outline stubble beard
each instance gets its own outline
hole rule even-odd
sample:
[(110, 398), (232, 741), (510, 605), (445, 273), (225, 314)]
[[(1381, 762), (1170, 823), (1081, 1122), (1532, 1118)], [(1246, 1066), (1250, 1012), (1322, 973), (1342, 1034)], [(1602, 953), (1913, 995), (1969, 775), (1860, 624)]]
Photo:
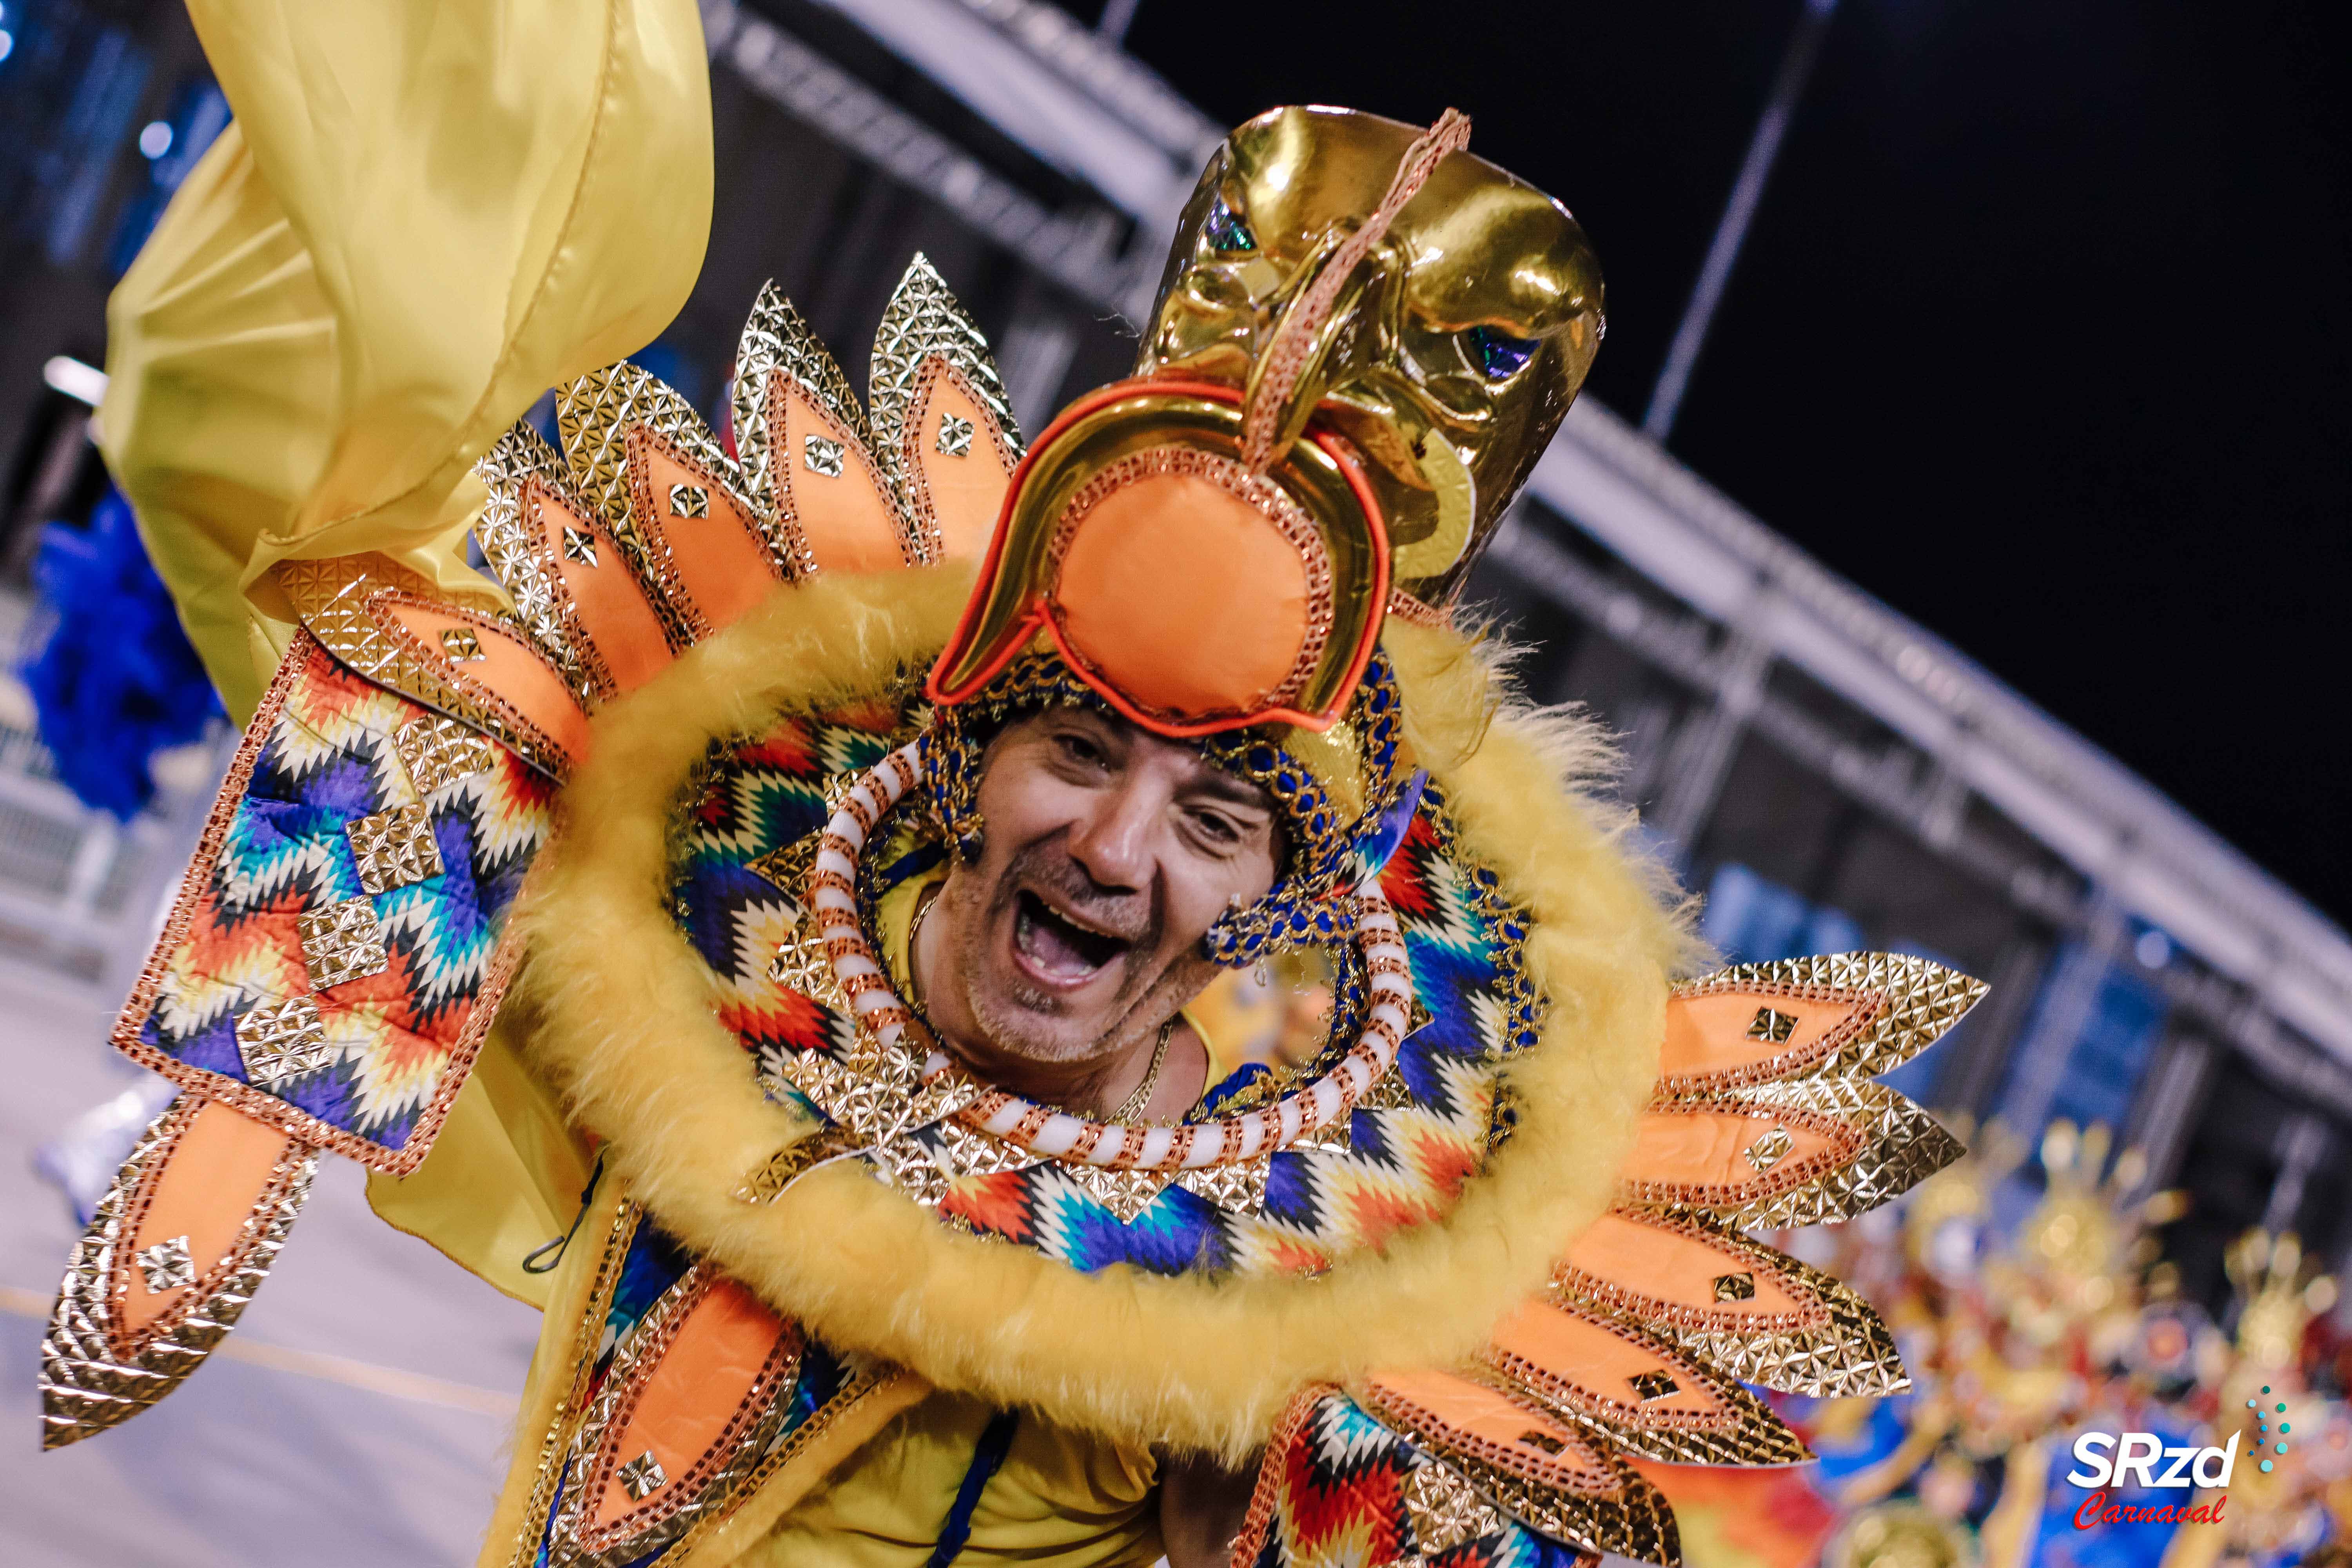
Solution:
[(1090, 1038), (1066, 1019), (1069, 1003), (1064, 996), (1010, 973), (1002, 991), (989, 984), (992, 935), (1018, 895), (1023, 873), (1039, 868), (1045, 853), (1042, 845), (1016, 852), (992, 884), (975, 876), (950, 877), (937, 897), (947, 905), (959, 938), (950, 955), (967, 1009), (989, 1047), (1004, 1058), (1062, 1067), (1095, 1059), (1116, 1060), (1138, 1043), (1150, 1038), (1214, 976), (1207, 959), (1179, 952), (1160, 961), (1156, 972), (1139, 980), (1133, 966), (1157, 952), (1163, 937), (1157, 919), (1149, 923), (1146, 940), (1135, 943), (1116, 961), (1126, 967), (1108, 1030)]

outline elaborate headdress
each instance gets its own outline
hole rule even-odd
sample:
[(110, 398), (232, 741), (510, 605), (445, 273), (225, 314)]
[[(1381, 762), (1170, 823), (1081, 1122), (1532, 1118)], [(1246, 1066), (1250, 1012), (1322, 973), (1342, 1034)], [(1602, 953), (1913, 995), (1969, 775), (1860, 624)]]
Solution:
[(1351, 851), (1379, 831), (1412, 784), (1401, 773), (1394, 682), (1375, 651), (1385, 615), (1440, 616), (1575, 395), (1602, 331), (1599, 269), (1572, 216), (1549, 197), (1465, 152), (1470, 122), (1451, 110), (1428, 131), (1338, 109), (1279, 109), (1240, 127), (1212, 159), (1182, 218), (1134, 377), (1082, 397), (1053, 422), (1016, 472), (976, 594), (927, 683), (943, 715), (929, 758), (941, 815), (960, 840), (978, 832), (968, 802), (980, 742), (1011, 709), (1076, 691), (1167, 735), (1213, 737), (1212, 754), (1268, 787), (1290, 826), (1291, 866), (1266, 899), (1212, 930), (1210, 952), (1227, 964), (1346, 933), (1349, 916), (1330, 905)]
[(1559, 203), (1465, 152), (1470, 122), (1452, 110), (1427, 132), (1349, 110), (1284, 108), (1245, 123), (1213, 156), (1181, 221), (1134, 378), (1081, 398), (1054, 423), (1027, 459), (975, 599), (929, 683), (937, 700), (967, 696), (1041, 630), (1083, 678), (1135, 721), (1172, 734), (1211, 732), (1274, 719), (1321, 730), (1336, 720), (1371, 654), (1385, 611), (1429, 617), (1446, 607), (1580, 387), (1603, 331), (1600, 271), (1578, 226)]

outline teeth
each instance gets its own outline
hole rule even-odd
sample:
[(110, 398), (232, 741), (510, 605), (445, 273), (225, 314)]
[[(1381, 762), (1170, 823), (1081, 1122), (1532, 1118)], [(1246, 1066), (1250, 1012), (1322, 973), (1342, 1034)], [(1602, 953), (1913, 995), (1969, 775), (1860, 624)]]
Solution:
[(1047, 975), (1059, 979), (1076, 979), (1099, 973), (1113, 953), (1097, 961), (1085, 950), (1082, 937), (1104, 935), (1070, 921), (1032, 894), (1027, 894), (1016, 913), (1015, 942), (1021, 953)]
[(1053, 920), (1079, 931), (1117, 941), (1126, 940), (1116, 933), (1093, 925), (1062, 908), (1053, 905), (1040, 895), (1030, 894)]

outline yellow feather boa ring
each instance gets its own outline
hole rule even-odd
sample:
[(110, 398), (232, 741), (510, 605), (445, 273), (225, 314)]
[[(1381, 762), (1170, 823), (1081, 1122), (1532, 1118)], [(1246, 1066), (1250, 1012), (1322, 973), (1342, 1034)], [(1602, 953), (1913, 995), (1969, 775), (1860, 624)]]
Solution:
[(1509, 1065), (1518, 1124), (1443, 1220), (1408, 1229), (1314, 1276), (1160, 1277), (1123, 1266), (1087, 1275), (1025, 1248), (961, 1235), (853, 1163), (819, 1168), (765, 1206), (733, 1197), (747, 1174), (812, 1128), (804, 1118), (765, 1099), (738, 1043), (711, 1012), (716, 982), (674, 922), (667, 896), (669, 826), (682, 790), (713, 742), (761, 734), (781, 718), (897, 689), (942, 647), (970, 589), (969, 572), (952, 566), (792, 584), (594, 721), (593, 752), (562, 795), (563, 828), (541, 862), (523, 913), (529, 957), (515, 1001), (534, 1064), (563, 1095), (576, 1123), (607, 1143), (608, 1167), (666, 1228), (831, 1344), (898, 1363), (936, 1386), (1020, 1406), (1123, 1442), (1243, 1455), (1262, 1444), (1286, 1399), (1310, 1380), (1352, 1384), (1377, 1367), (1451, 1364), (1476, 1348), (1501, 1316), (1543, 1285), (1562, 1249), (1607, 1205), (1655, 1071), (1670, 972), (1688, 948), (1652, 872), (1620, 842), (1625, 817), (1579, 792), (1607, 751), (1584, 721), (1503, 704), (1490, 664), (1460, 636), (1391, 620), (1382, 637), (1397, 669), (1411, 752), (1444, 790), (1463, 851), (1499, 873), (1504, 896), (1530, 911), (1530, 975), (1550, 1005), (1539, 1044)]

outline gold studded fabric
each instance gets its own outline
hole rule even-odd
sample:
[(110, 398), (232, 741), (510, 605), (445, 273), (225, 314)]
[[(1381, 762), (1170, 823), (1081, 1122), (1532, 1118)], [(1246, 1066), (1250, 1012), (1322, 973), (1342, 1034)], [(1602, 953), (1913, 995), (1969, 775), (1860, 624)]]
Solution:
[[(812, 913), (803, 910), (768, 965), (768, 976), (774, 982), (822, 1005), (836, 1016), (846, 1016), (852, 1008), (848, 999), (841, 992), (829, 958), (824, 950), (825, 940)], [(796, 1073), (782, 1075), (798, 1079)]]
[(808, 874), (813, 869), (823, 834), (814, 832), (745, 862), (748, 868), (781, 890), (796, 906), (805, 905)]
[[(1962, 1147), (1923, 1110), (1872, 1077), (1906, 1062), (1954, 1025), (1985, 992), (1981, 983), (1932, 962), (1906, 955), (1848, 953), (1734, 967), (1676, 986), (1675, 1003), (1723, 996), (1759, 1000), (1753, 1010), (1725, 1018), (1717, 1003), (1683, 1012), (1684, 1029), (1720, 1028), (1727, 1037), (1688, 1061), (1713, 1066), (1663, 1076), (1650, 1112), (1653, 1119), (1689, 1112), (1738, 1115), (1763, 1128), (1741, 1152), (1754, 1180), (1668, 1179), (1654, 1165), (1624, 1189), (1638, 1203), (1706, 1215), (1759, 1229), (1842, 1221), (1885, 1203), (1960, 1156)], [(1828, 1144), (1793, 1161), (1794, 1128)], [(1821, 1023), (1804, 1025), (1805, 1005)]]
[(1263, 1158), (1180, 1173), (1175, 1184), (1230, 1214), (1242, 1217), (1257, 1217), (1265, 1209), (1271, 1160)]
[(254, 1086), (281, 1095), (286, 1088), (331, 1065), (340, 1057), (340, 1049), (327, 1041), (319, 1010), (310, 996), (298, 996), (253, 1007), (237, 1017), (235, 1026), (236, 1042), (248, 1079)]
[(1666, 1398), (1679, 1391), (1679, 1385), (1673, 1377), (1663, 1370), (1653, 1370), (1631, 1375), (1626, 1380), (1639, 1401), (1647, 1402)]
[[(728, 500), (760, 536), (780, 576), (790, 573), (792, 557), (772, 512), (692, 405), (673, 389), (632, 362), (623, 361), (591, 373), (557, 390), (557, 425), (565, 478), (562, 492), (601, 521), (616, 543), (676, 652), (683, 652), (710, 630), (686, 594), (666, 541), (648, 533), (669, 520), (709, 517), (713, 485), (726, 489)], [(667, 486), (658, 496), (640, 482), (635, 451), (659, 446), (707, 481)], [(509, 437), (525, 447), (535, 437), (519, 425)], [(641, 523), (635, 512), (641, 505), (647, 514)]]
[[(977, 403), (993, 417), (1017, 457), (1022, 443), (1018, 424), (984, 337), (925, 256), (918, 254), (910, 262), (885, 310), (873, 343), (868, 382), (872, 416), (872, 447), (891, 487), (902, 495), (910, 490), (908, 439), (922, 434), (907, 428), (927, 360), (939, 359), (957, 372)], [(942, 431), (939, 451), (952, 454)]]
[(310, 985), (315, 993), (383, 972), (389, 963), (383, 932), (371, 900), (362, 898), (339, 901), (321, 910), (306, 910), (297, 918), (302, 951)]
[(840, 442), (812, 434), (803, 438), (803, 453), (805, 467), (809, 471), (827, 479), (839, 479), (845, 471), (845, 447)]
[(1769, 1172), (1794, 1145), (1794, 1139), (1784, 1128), (1774, 1127), (1756, 1140), (1743, 1151), (1743, 1158), (1759, 1173)]
[(652, 1452), (647, 1449), (618, 1469), (617, 1478), (631, 1500), (641, 1501), (667, 1483), (668, 1478)]
[(1419, 1552), (1424, 1557), (1433, 1557), (1502, 1528), (1499, 1518), (1459, 1471), (1440, 1461), (1427, 1460), (1413, 1469), (1400, 1490)]
[[(503, 704), (484, 700), (479, 692), (450, 679), (445, 666), (419, 653), (411, 637), (393, 635), (388, 609), (380, 620), (376, 610), (400, 602), (443, 604), (425, 579), (386, 560), (368, 557), (364, 565), (344, 558), (326, 561), (289, 561), (279, 563), (274, 574), (299, 611), (307, 635), (289, 655), (285, 668), (299, 668), (302, 649), (313, 637), (343, 666), (371, 682), (449, 715), (504, 744), (549, 778), (560, 778), (571, 764), (571, 758), (546, 733)], [(530, 636), (529, 629), (516, 622), (517, 635)]]
[(733, 1194), (737, 1201), (752, 1204), (770, 1203), (800, 1176), (825, 1163), (862, 1152), (866, 1145), (836, 1127), (827, 1127), (781, 1150), (747, 1176)]
[[(1843, 1282), (1717, 1221), (1622, 1207), (1600, 1222), (1604, 1226), (1636, 1226), (1657, 1233), (1660, 1244), (1696, 1243), (1714, 1274), (1705, 1304), (1694, 1304), (1653, 1273), (1633, 1278), (1594, 1273), (1578, 1266), (1575, 1249), (1559, 1266), (1551, 1292), (1554, 1300), (1627, 1332), (1654, 1334), (1699, 1364), (1742, 1383), (1822, 1398), (1884, 1394), (1909, 1386), (1891, 1335), (1863, 1299)], [(1768, 1280), (1792, 1306), (1764, 1311), (1759, 1282)]]
[[(487, 564), (512, 599), (516, 622), (562, 675), (569, 690), (584, 711), (593, 711), (617, 690), (609, 662), (580, 619), (564, 563), (595, 570), (605, 564), (605, 551), (587, 521), (599, 516), (597, 509), (573, 484), (565, 459), (529, 423), (519, 423), (503, 435), (475, 468), (488, 492), (488, 501), (473, 530)], [(551, 550), (548, 534), (551, 507), (559, 510), (556, 544)]]
[(1480, 1495), (1511, 1518), (1546, 1535), (1591, 1552), (1612, 1552), (1643, 1563), (1679, 1563), (1679, 1539), (1672, 1509), (1663, 1495), (1600, 1436), (1585, 1428), (1564, 1426), (1498, 1390), (1455, 1378), (1453, 1405), (1483, 1398), (1486, 1413), (1509, 1412), (1529, 1432), (1548, 1436), (1557, 1447), (1531, 1445), (1523, 1435), (1507, 1442), (1463, 1426), (1385, 1381), (1375, 1379), (1363, 1396), (1367, 1411), (1424, 1453), (1456, 1469)]
[(447, 716), (428, 712), (416, 715), (402, 724), (394, 733), (394, 749), (418, 796), (426, 798), (447, 785), (488, 771), (494, 762), (492, 742), (485, 736)]
[(781, 376), (792, 384), (844, 429), (870, 447), (872, 437), (866, 410), (833, 355), (772, 281), (759, 294), (738, 344), (733, 398), (733, 428), (742, 472), (751, 493), (772, 503), (783, 489), (770, 472), (772, 431), (765, 400), (772, 377)]
[[(1871, 1077), (1908, 1060), (1949, 1028), (1985, 991), (1979, 983), (1922, 959), (1859, 952), (1738, 967), (1676, 986), (1675, 1001), (1729, 997), (1684, 1008), (1669, 1024), (1669, 1063), (1650, 1107), (1653, 1121), (1684, 1115), (1742, 1119), (1758, 1130), (1740, 1153), (1753, 1177), (1734, 1178), (1702, 1162), (1682, 1176), (1670, 1157), (1654, 1158), (1623, 1186), (1622, 1206), (1596, 1225), (1594, 1247), (1573, 1245), (1556, 1274), (1549, 1304), (1577, 1321), (1517, 1321), (1482, 1353), (1483, 1373), (1525, 1406), (1543, 1409), (1610, 1451), (1669, 1464), (1780, 1465), (1808, 1458), (1803, 1444), (1743, 1384), (1823, 1397), (1892, 1393), (1908, 1384), (1887, 1329), (1851, 1289), (1754, 1240), (1746, 1231), (1846, 1219), (1888, 1201), (1960, 1154), (1958, 1144), (1923, 1110)], [(1476, 1452), (1467, 1434), (1428, 1433), (1506, 1512), (1540, 1527), (1545, 1512), (1582, 1528), (1577, 1510)], [(1658, 1364), (1626, 1374), (1625, 1345), (1649, 1349)], [(1645, 1561), (1669, 1562), (1671, 1531), (1650, 1538)]]
[[(1766, 1135), (1755, 1159), (1768, 1155), (1753, 1190), (1678, 1194), (1666, 1199), (1668, 1206), (1685, 1207), (1760, 1230), (1842, 1222), (1891, 1201), (1959, 1158), (1966, 1151), (1933, 1117), (1896, 1091), (1872, 1080), (1824, 1078), (1759, 1086), (1717, 1100), (1719, 1104), (1833, 1130), (1849, 1152), (1845, 1156), (1780, 1166), (1785, 1128)], [(1802, 1171), (1802, 1181), (1784, 1180), (1787, 1172)]]
[[(525, 497), (531, 488), (562, 498), (571, 488), (562, 458), (527, 422), (511, 427), (475, 466), (488, 499), (473, 530), (488, 567), (510, 596), (517, 623), (563, 671), (569, 685), (584, 698), (593, 688), (582, 673), (581, 650), (567, 616), (567, 594), (562, 584), (560, 566), (545, 555), (541, 525)], [(565, 529), (563, 553), (577, 562), (571, 536), (577, 532), (593, 558), (593, 539), (577, 529)]]
[(1059, 1174), (1079, 1188), (1124, 1224), (1132, 1222), (1152, 1205), (1172, 1182), (1167, 1173), (1132, 1170), (1123, 1171), (1065, 1163), (1055, 1166)]
[[(1733, 994), (1758, 996), (1760, 1008), (1746, 1032), (1746, 1039), (1778, 1044), (1798, 1038), (1791, 1049), (1738, 1068), (1686, 1079), (1669, 1078), (1661, 1082), (1661, 1093), (1684, 1094), (1811, 1075), (1868, 1079), (1891, 1071), (1939, 1038), (1985, 994), (1985, 983), (1931, 961), (1906, 954), (1852, 952), (1733, 966), (1676, 985), (1678, 998)], [(1789, 1011), (1771, 1005), (1781, 998), (1851, 1005), (1857, 1010), (1853, 1025), (1820, 1040), (1806, 1042)]]
[(345, 830), (362, 889), (371, 895), (387, 892), (442, 875), (444, 867), (427, 807), (412, 803), (352, 821)]
[(183, 1235), (159, 1242), (134, 1254), (134, 1259), (151, 1293), (160, 1294), (169, 1289), (194, 1285), (196, 1276), (188, 1236)]
[[(1528, 1308), (1517, 1332), (1507, 1332), (1484, 1354), (1486, 1371), (1506, 1393), (1629, 1455), (1660, 1463), (1760, 1466), (1796, 1463), (1811, 1458), (1801, 1439), (1759, 1399), (1731, 1377), (1683, 1352), (1640, 1323), (1614, 1320), (1605, 1313), (1555, 1303), (1553, 1308)], [(1657, 1364), (1627, 1375), (1612, 1375), (1606, 1368), (1622, 1367), (1628, 1354), (1654, 1357)]]

